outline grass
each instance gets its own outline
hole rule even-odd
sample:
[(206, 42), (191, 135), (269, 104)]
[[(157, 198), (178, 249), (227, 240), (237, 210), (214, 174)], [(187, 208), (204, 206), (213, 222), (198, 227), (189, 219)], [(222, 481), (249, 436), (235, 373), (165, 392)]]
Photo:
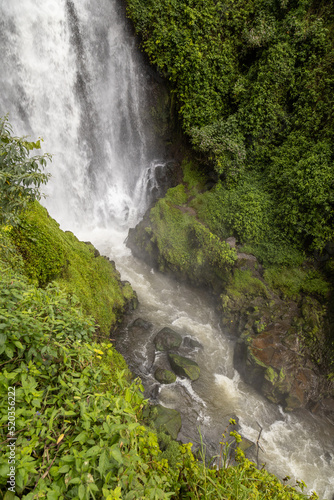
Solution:
[(116, 325), (119, 314), (133, 295), (131, 286), (121, 284), (119, 274), (108, 260), (96, 255), (95, 249), (92, 245), (81, 242), (70, 232), (64, 232), (59, 228), (59, 224), (49, 216), (48, 212), (38, 202), (34, 202), (22, 216), (20, 225), (7, 233), (14, 245), (15, 252), (21, 255), (24, 262), (24, 272), (31, 282), (41, 287), (45, 287), (49, 282), (55, 282), (68, 293), (77, 297), (85, 313), (93, 316), (99, 325), (102, 333), (107, 335), (112, 327)]

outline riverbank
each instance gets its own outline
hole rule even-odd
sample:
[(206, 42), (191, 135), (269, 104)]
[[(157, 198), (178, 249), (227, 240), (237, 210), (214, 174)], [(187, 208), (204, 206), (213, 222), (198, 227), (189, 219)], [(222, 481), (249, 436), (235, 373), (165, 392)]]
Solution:
[(333, 384), (331, 380), (327, 349), (328, 329), (328, 319), (325, 306), (329, 297), (330, 284), (310, 261), (301, 262), (298, 266), (283, 267), (264, 265), (231, 235), (224, 240), (213, 228), (214, 220), (209, 204), (215, 193), (205, 189), (206, 179), (197, 167), (186, 160), (183, 164), (184, 172), (184, 183), (169, 190), (165, 198), (161, 199), (145, 216), (135, 229), (130, 229), (127, 243), (135, 255), (143, 259), (152, 266), (181, 280), (206, 288), (216, 296), (218, 308), (221, 312), (221, 324), (227, 333), (238, 337), (235, 352), (235, 365), (247, 381), (253, 385), (271, 401), (288, 409), (306, 408), (321, 413), (333, 422)]
[[(7, 435), (7, 398), (2, 399), (2, 441), (14, 446), (15, 463), (11, 469), (13, 477), (7, 483), (8, 457), (4, 454), (0, 461), (2, 490), (7, 489), (6, 498), (15, 495), (28, 500), (40, 492), (51, 497), (105, 498), (109, 500), (119, 498), (183, 498), (191, 492), (198, 495), (204, 493), (207, 498), (216, 498), (220, 494), (233, 499), (242, 481), (248, 498), (272, 495), (288, 495), (296, 500), (304, 497), (289, 486), (284, 486), (265, 470), (259, 470), (239, 452), (239, 465), (219, 470), (207, 468), (193, 457), (190, 445), (181, 445), (160, 436), (160, 445), (164, 444), (164, 451), (160, 451), (157, 434), (142, 424), (142, 410), (147, 406), (141, 393), (143, 389), (139, 380), (131, 381), (131, 375), (121, 355), (116, 352), (109, 342), (101, 342), (101, 331), (96, 324), (101, 309), (92, 309), (93, 317), (84, 312), (87, 302), (78, 300), (73, 291), (72, 273), (67, 274), (71, 292), (64, 286), (66, 269), (79, 265), (82, 278), (87, 277), (84, 266), (94, 267), (87, 285), (92, 290), (101, 277), (101, 273), (95, 266), (95, 260), (100, 261), (103, 269), (108, 269), (109, 283), (112, 275), (119, 294), (126, 285), (127, 290), (123, 297), (123, 305), (129, 304), (128, 285), (121, 282), (113, 264), (107, 259), (100, 257), (92, 245), (80, 242), (70, 233), (63, 233), (56, 222), (35, 202), (15, 230), (8, 226), (1, 228), (0, 264), (1, 268), (0, 296), (1, 300), (1, 364), (4, 368), (0, 378), (0, 382), (4, 390), (11, 389), (11, 414), (16, 415)], [(111, 311), (110, 319), (121, 320), (119, 303), (116, 303), (117, 316)], [(100, 307), (108, 306), (109, 302), (100, 295), (98, 302)], [(76, 292), (79, 296), (86, 289), (77, 284)]]

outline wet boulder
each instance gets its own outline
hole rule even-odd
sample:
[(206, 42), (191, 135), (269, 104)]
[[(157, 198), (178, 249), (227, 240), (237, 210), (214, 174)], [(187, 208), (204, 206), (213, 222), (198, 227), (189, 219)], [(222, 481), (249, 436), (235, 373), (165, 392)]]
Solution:
[(179, 348), (182, 342), (182, 336), (168, 327), (166, 327), (159, 331), (154, 340), (154, 343), (157, 351), (168, 351), (172, 349), (176, 349)]
[(148, 418), (154, 425), (158, 432), (164, 432), (170, 435), (174, 439), (176, 440), (182, 425), (180, 413), (176, 410), (171, 409), (165, 407), (161, 405), (157, 405), (150, 408), (150, 413)]
[(150, 394), (149, 396), (152, 401), (157, 400), (159, 395), (160, 389), (160, 385), (158, 384), (154, 384), (150, 392)]
[(176, 380), (176, 376), (172, 371), (161, 368), (157, 368), (155, 371), (154, 376), (156, 380), (162, 384), (170, 384), (175, 382)]
[(282, 405), (287, 411), (305, 407), (322, 392), (320, 382), (313, 370), (311, 364), (301, 357), (298, 351), (292, 344), (288, 344), (287, 338), (284, 334), (282, 324), (277, 324), (267, 328), (262, 334), (243, 334), (236, 343), (234, 354), (234, 364), (246, 380), (260, 391), (271, 402)]
[(169, 361), (173, 370), (177, 375), (182, 377), (186, 377), (193, 381), (198, 380), (200, 373), (200, 369), (197, 363), (188, 358), (175, 354), (169, 353), (168, 356)]
[(136, 328), (148, 331), (152, 326), (152, 323), (149, 322), (139, 317), (133, 321), (130, 326), (130, 328)]
[(202, 348), (203, 348), (202, 344), (196, 339), (193, 338), (189, 336), (185, 336), (183, 340), (183, 347), (191, 349)]

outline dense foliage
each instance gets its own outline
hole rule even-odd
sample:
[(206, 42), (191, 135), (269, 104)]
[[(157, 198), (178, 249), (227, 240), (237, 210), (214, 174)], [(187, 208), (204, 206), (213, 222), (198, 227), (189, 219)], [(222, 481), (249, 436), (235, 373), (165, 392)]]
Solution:
[(36, 201), (28, 206), (27, 210), (20, 215), (20, 222), (7, 232), (25, 262), (24, 271), (30, 280), (42, 287), (54, 281), (64, 290), (78, 297), (81, 306), (86, 313), (94, 316), (99, 325), (102, 334), (108, 335), (111, 328), (114, 328), (122, 311), (127, 307), (128, 302), (135, 300), (135, 295), (130, 285), (120, 281), (120, 277), (113, 264), (99, 254), (95, 248), (89, 243), (85, 244), (77, 239), (74, 234), (68, 231), (64, 232), (59, 228), (59, 224), (49, 216), (48, 212)]
[[(202, 462), (197, 461), (191, 453), (191, 443), (185, 446), (162, 437), (164, 451), (160, 450), (157, 434), (141, 423), (142, 410), (145, 405), (139, 380), (133, 381), (122, 356), (116, 352), (110, 343), (96, 343), (97, 318), (83, 313), (78, 300), (65, 286), (65, 274), (60, 281), (61, 289), (54, 280), (65, 266), (73, 264), (77, 258), (82, 272), (90, 261), (92, 249), (77, 241), (73, 235), (62, 234), (57, 225), (36, 202), (21, 217), (21, 222), (15, 229), (10, 225), (0, 227), (0, 387), (2, 396), (0, 404), (0, 435), (2, 450), (0, 461), (0, 493), (5, 500), (46, 498), (50, 500), (65, 499), (87, 500), (193, 498), (255, 500), (271, 498), (290, 500), (306, 498), (291, 487), (280, 483), (276, 477), (247, 460), (241, 451), (237, 451), (235, 467), (228, 467), (231, 444), (223, 439), (219, 459), (220, 468), (207, 468), (202, 449)], [(80, 293), (80, 282), (71, 281), (69, 272), (68, 282)], [(50, 234), (55, 237), (52, 253)], [(233, 437), (239, 442), (241, 436), (232, 432)], [(99, 268), (93, 268), (98, 280)], [(67, 256), (72, 262), (63, 262)]]
[(4, 223), (8, 222), (12, 224), (17, 223), (19, 213), (27, 207), (28, 203), (41, 198), (39, 187), (47, 182), (49, 175), (42, 172), (46, 164), (46, 158), (50, 159), (50, 155), (39, 155), (32, 157), (28, 156), (33, 149), (40, 149), (40, 140), (33, 142), (12, 135), (12, 129), (7, 116), (0, 119), (0, 223)]
[[(157, 434), (141, 423), (142, 409), (146, 404), (142, 395), (142, 388), (138, 380), (132, 381), (124, 360), (109, 343), (94, 342), (95, 318), (83, 315), (77, 301), (51, 283), (44, 289), (31, 284), (23, 274), (24, 262), (8, 235), (8, 228), (1, 228), (0, 233), (0, 389), (3, 396), (0, 405), (0, 438), (3, 445), (15, 443), (15, 498), (82, 499), (146, 499), (185, 498), (264, 499), (271, 498), (297, 500), (305, 497), (264, 470), (258, 470), (240, 451), (237, 465), (216, 470), (195, 459), (191, 452), (191, 445), (181, 445), (163, 437), (163, 451), (160, 450)], [(6, 447), (0, 459), (0, 487), (7, 499), (14, 499), (14, 493), (8, 490), (9, 460), (11, 449)], [(226, 466), (230, 456), (230, 445), (224, 440), (220, 459)], [(8, 426), (9, 417), (15, 409), (15, 425)]]
[[(303, 248), (323, 250), (326, 244), (333, 236), (334, 176), (333, 153), (334, 56), (333, 37), (334, 8), (330, 2), (314, 0), (227, 0), (223, 1), (205, 0), (128, 0), (128, 12), (142, 38), (143, 46), (152, 61), (170, 80), (179, 105), (179, 111), (184, 129), (202, 160), (222, 181), (225, 199), (238, 200), (241, 212), (234, 206), (226, 217), (220, 213), (220, 223), (226, 223), (238, 238), (256, 243), (256, 239), (265, 239), (274, 245), (279, 241), (282, 248), (291, 242)], [(255, 226), (248, 229), (251, 209), (247, 209), (250, 197), (256, 205)]]

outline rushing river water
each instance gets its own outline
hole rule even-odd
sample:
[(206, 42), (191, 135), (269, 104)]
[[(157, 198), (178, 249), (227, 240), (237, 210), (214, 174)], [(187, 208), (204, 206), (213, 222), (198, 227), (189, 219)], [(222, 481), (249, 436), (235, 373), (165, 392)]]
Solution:
[(126, 19), (123, 3), (116, 0), (12, 0), (8, 2), (0, 0), (0, 26), (1, 74), (0, 114), (8, 113), (16, 135), (31, 134), (33, 140), (42, 135), (45, 139), (44, 150), (53, 154), (52, 179), (46, 189), (48, 196), (44, 203), (63, 228), (72, 230), (80, 239), (92, 241), (101, 252), (115, 260), (123, 279), (129, 280), (138, 294), (140, 306), (132, 318), (140, 317), (152, 323), (153, 327), (140, 337), (134, 337), (132, 329), (126, 327), (119, 345), (134, 372), (142, 377), (148, 396), (156, 383), (151, 373), (160, 360), (153, 356), (152, 339), (162, 327), (169, 326), (182, 335), (196, 338), (202, 346), (189, 352), (201, 367), (201, 377), (195, 382), (179, 379), (173, 384), (159, 387), (156, 398), (163, 405), (180, 410), (183, 419), (179, 439), (198, 443), (200, 430), (210, 453), (214, 454), (229, 418), (237, 416), (242, 434), (252, 441), (257, 441), (261, 426), (259, 461), (280, 476), (303, 480), (322, 497), (331, 499), (334, 492), (334, 428), (329, 423), (307, 412), (288, 413), (266, 401), (240, 378), (233, 366), (234, 340), (227, 337), (219, 325), (219, 319), (210, 298), (204, 291), (192, 289), (156, 272), (134, 258), (124, 244), (128, 229), (138, 221), (147, 207), (148, 187), (152, 188), (155, 167), (164, 161), (164, 150), (152, 138), (153, 126), (149, 119), (150, 93), (149, 77)]
[(93, 231), (79, 233), (81, 238), (91, 240), (102, 253), (114, 259), (123, 279), (129, 280), (138, 294), (140, 305), (133, 315), (133, 319), (139, 317), (152, 323), (153, 327), (146, 335), (134, 336), (129, 328), (125, 328), (118, 345), (135, 373), (142, 378), (148, 397), (157, 382), (153, 376), (155, 367), (159, 365), (159, 354), (153, 363), (152, 348), (153, 338), (162, 327), (169, 326), (183, 336), (190, 336), (200, 342), (204, 348), (193, 349), (190, 355), (199, 364), (201, 371), (200, 378), (194, 382), (179, 378), (172, 385), (161, 385), (157, 399), (160, 404), (180, 411), (182, 416), (182, 427), (178, 438), (188, 442), (199, 443), (199, 428), (211, 455), (218, 453), (221, 436), (230, 418), (236, 416), (239, 420), (241, 434), (253, 442), (257, 442), (260, 426), (262, 430), (260, 441), (259, 464), (266, 463), (268, 468), (282, 478), (289, 474), (293, 485), (297, 479), (306, 482), (309, 490), (315, 490), (323, 497), (331, 500), (334, 489), (334, 455), (333, 450), (334, 428), (325, 421), (305, 411), (286, 413), (279, 407), (270, 403), (262, 397), (250, 386), (243, 381), (233, 366), (233, 355), (234, 341), (224, 334), (219, 325), (219, 319), (212, 302), (205, 292), (176, 282), (134, 258), (124, 244), (127, 232), (97, 229)]

